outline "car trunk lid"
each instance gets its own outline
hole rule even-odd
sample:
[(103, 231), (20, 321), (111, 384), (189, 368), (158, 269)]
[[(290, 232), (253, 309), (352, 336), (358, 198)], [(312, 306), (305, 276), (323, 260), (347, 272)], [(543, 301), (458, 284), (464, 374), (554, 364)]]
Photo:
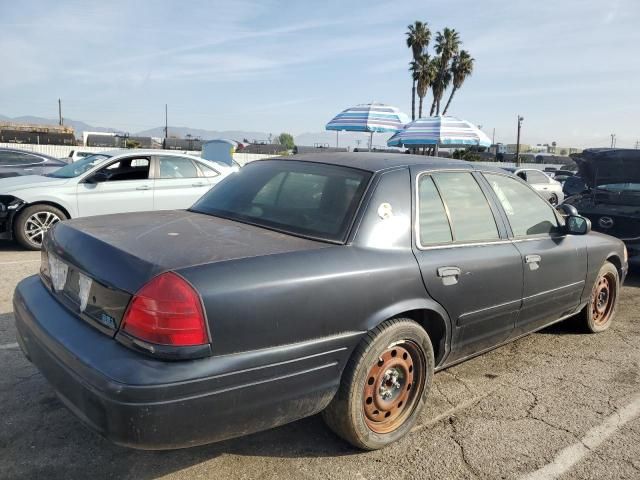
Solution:
[[(131, 296), (150, 280), (162, 272), (203, 264), (235, 260), (247, 257), (268, 255), (328, 247), (327, 243), (305, 239), (209, 215), (185, 211), (158, 211), (82, 218), (57, 224), (45, 239), (42, 268), (45, 279), (52, 274), (50, 267), (66, 269), (66, 281), (57, 292), (49, 280), (49, 286), (60, 301), (83, 317), (90, 318), (102, 330), (110, 334), (117, 330)], [(81, 282), (87, 283), (87, 278), (91, 280), (90, 292), (84, 292), (88, 298), (81, 298)], [(55, 267), (58, 259), (64, 267)]]

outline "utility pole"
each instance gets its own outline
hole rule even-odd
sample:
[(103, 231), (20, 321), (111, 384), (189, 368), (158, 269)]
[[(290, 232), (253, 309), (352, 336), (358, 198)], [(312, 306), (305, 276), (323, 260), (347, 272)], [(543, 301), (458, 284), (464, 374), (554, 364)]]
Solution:
[(63, 120), (61, 106), (61, 99), (58, 99), (59, 113), (59, 125), (62, 126), (63, 124)]
[(636, 140), (635, 149), (640, 149), (640, 140), (638, 140), (637, 142)]
[(617, 134), (613, 133), (609, 136), (611, 136), (611, 148), (613, 148), (615, 147), (616, 139), (616, 135)]
[(495, 127), (493, 128), (492, 139), (492, 145), (495, 145)]
[(524, 119), (522, 116), (518, 115), (517, 118), (517, 134), (516, 155), (516, 164), (518, 167), (521, 166), (520, 155), (520, 139), (522, 122)]
[(163, 145), (163, 148), (166, 149), (166, 147), (168, 136), (168, 107), (166, 103), (165, 105), (165, 133), (165, 141)]

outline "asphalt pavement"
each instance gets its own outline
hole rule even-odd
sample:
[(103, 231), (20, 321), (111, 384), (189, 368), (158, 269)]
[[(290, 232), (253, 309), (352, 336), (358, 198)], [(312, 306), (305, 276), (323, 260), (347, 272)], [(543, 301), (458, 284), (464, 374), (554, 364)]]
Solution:
[(596, 335), (583, 333), (578, 323), (571, 319), (437, 374), (428, 404), (418, 425), (407, 438), (381, 451), (363, 453), (355, 450), (332, 434), (317, 416), (254, 435), (197, 448), (165, 452), (142, 452), (115, 446), (84, 426), (60, 403), (49, 385), (17, 348), (11, 300), (14, 287), (22, 278), (36, 273), (39, 267), (39, 252), (24, 252), (10, 243), (0, 243), (0, 479), (73, 479), (77, 478), (158, 479), (414, 479), (640, 479), (640, 274), (630, 276), (623, 290), (616, 320), (610, 331)]

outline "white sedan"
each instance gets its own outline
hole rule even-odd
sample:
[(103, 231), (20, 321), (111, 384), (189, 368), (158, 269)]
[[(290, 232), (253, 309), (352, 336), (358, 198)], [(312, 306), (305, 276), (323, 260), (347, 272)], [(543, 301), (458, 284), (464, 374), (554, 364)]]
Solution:
[(0, 179), (0, 239), (15, 239), (26, 248), (39, 250), (45, 233), (53, 224), (64, 219), (116, 213), (140, 211), (184, 209), (188, 208), (215, 184), (238, 168), (188, 155), (164, 150), (118, 150), (91, 155), (44, 176), (33, 175)]
[(538, 169), (532, 168), (503, 168), (506, 170), (518, 176), (528, 183), (554, 206), (559, 205), (564, 199), (564, 194), (562, 188), (562, 184), (552, 178), (544, 172)]

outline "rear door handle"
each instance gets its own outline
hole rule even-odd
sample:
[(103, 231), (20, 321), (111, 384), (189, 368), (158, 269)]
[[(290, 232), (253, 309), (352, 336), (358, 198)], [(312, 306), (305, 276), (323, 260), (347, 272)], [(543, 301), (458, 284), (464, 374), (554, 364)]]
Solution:
[(539, 268), (541, 260), (542, 259), (540, 255), (534, 254), (530, 254), (525, 256), (525, 261), (529, 266), (530, 270), (536, 270)]
[(449, 266), (445, 266), (437, 268), (437, 275), (442, 278), (443, 285), (450, 285), (457, 284), (459, 277), (461, 273), (461, 269), (457, 267)]
[(136, 190), (148, 190), (151, 188), (147, 185), (144, 185), (136, 187)]

